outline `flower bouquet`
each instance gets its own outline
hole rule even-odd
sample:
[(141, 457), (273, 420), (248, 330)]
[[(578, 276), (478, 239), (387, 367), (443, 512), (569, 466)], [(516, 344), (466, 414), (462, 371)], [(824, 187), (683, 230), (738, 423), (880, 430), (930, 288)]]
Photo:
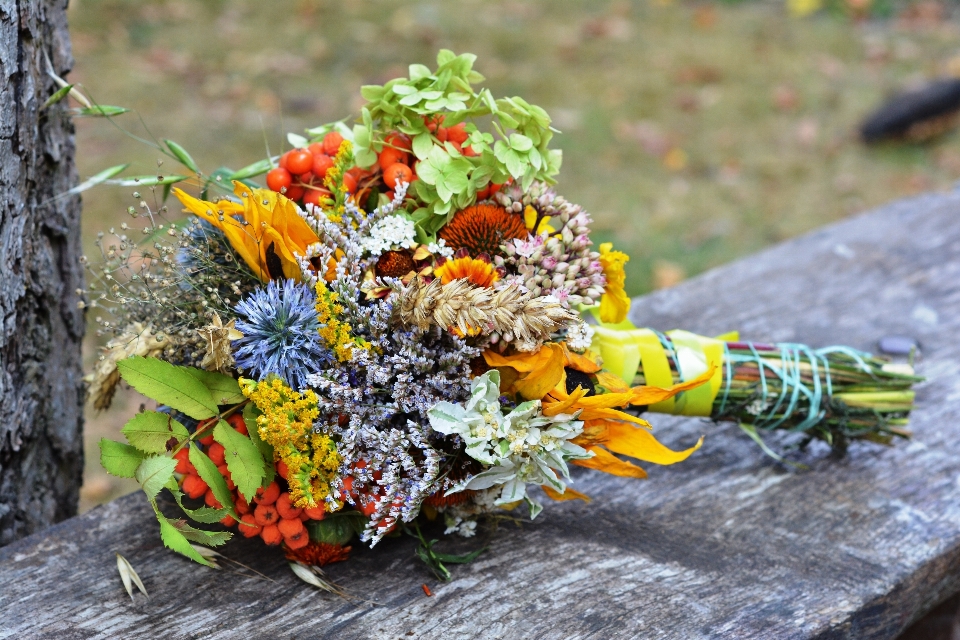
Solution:
[[(103, 260), (92, 266), (87, 306), (110, 310), (110, 318), (98, 317), (101, 332), (111, 336), (90, 379), (94, 406), (105, 409), (121, 379), (159, 406), (136, 414), (122, 430), (128, 442), (100, 441), (102, 465), (112, 474), (137, 479), (155, 509), (165, 545), (203, 564), (212, 564), (210, 547), (224, 544), (234, 532), (282, 547), (297, 571), (347, 558), (354, 536), (371, 545), (402, 530), (419, 532), (418, 519), (441, 522), (449, 533), (473, 536), (478, 516), (525, 505), (532, 519), (542, 510), (542, 500), (589, 499), (572, 488), (568, 464), (641, 479), (646, 473), (628, 458), (659, 464), (680, 463), (701, 445), (675, 452), (659, 444), (638, 412), (689, 407), (720, 420), (765, 416), (779, 426), (802, 422), (812, 436), (846, 433), (861, 423), (818, 412), (826, 391), (805, 403), (775, 401), (800, 389), (783, 376), (764, 383), (776, 352), (734, 345), (677, 334), (667, 336), (623, 326), (630, 302), (623, 289), (625, 254), (590, 241), (591, 215), (553, 191), (562, 155), (548, 146), (554, 133), (547, 112), (518, 98), (494, 98), (473, 68), (474, 56), (440, 51), (436, 70), (411, 64), (408, 77), (361, 89), (366, 104), (352, 129), (339, 121), (290, 138), (294, 149), (237, 171), (201, 172), (185, 149), (169, 140), (156, 148), (187, 167), (192, 175), (130, 178), (113, 182), (152, 190), (155, 202), (137, 192), (128, 214), (137, 221), (98, 239)], [(865, 391), (883, 367), (856, 354), (843, 366), (833, 362), (827, 385), (854, 377)], [(187, 517), (168, 517), (156, 504), (160, 491), (168, 491)], [(423, 537), (419, 554), (442, 578), (450, 575)], [(808, 386), (822, 381), (812, 360), (796, 369)], [(189, 217), (171, 222), (166, 197), (171, 191)], [(880, 373), (903, 389), (912, 378)], [(910, 405), (902, 402), (892, 417), (902, 421)], [(107, 181), (119, 172), (115, 167), (94, 180)], [(187, 522), (225, 525), (210, 531)], [(251, 181), (264, 173), (267, 189)], [(194, 186), (197, 196), (171, 185)], [(860, 413), (885, 416), (875, 407)]]

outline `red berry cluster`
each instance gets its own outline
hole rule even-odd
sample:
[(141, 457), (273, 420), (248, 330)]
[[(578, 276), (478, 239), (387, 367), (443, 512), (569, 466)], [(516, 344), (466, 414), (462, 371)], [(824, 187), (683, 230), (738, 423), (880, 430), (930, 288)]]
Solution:
[[(319, 204), (320, 200), (329, 196), (330, 192), (324, 185), (324, 180), (329, 169), (334, 166), (334, 158), (343, 140), (342, 135), (336, 132), (330, 132), (319, 142), (315, 142), (306, 148), (294, 149), (283, 154), (280, 158), (278, 167), (268, 172), (266, 177), (267, 185), (271, 190), (284, 193), (289, 199), (306, 204)], [(361, 172), (352, 170), (344, 175), (344, 186), (348, 192), (355, 193)]]
[[(324, 184), (324, 179), (343, 140), (341, 133), (329, 132), (321, 142), (316, 142), (305, 148), (291, 150), (281, 156), (278, 167), (268, 172), (266, 177), (267, 185), (271, 190), (284, 193), (289, 199), (306, 204), (316, 204), (331, 194)], [(380, 190), (392, 201), (396, 185), (401, 182), (409, 184), (418, 179), (416, 171), (417, 162), (412, 153), (411, 139), (405, 134), (395, 132), (386, 136), (383, 147), (373, 168), (367, 171), (357, 168), (351, 169), (344, 174), (344, 186), (348, 192), (357, 195), (358, 183), (362, 180), (372, 186), (379, 184)], [(444, 115), (425, 119), (428, 128), (440, 142), (449, 143), (464, 155), (470, 157), (478, 155), (470, 145), (465, 145), (469, 138), (465, 123), (443, 127)], [(487, 199), (497, 192), (502, 185), (491, 184), (477, 194), (478, 201)]]
[[(242, 517), (238, 531), (246, 537), (260, 536), (267, 545), (276, 545), (282, 542), (290, 549), (299, 549), (309, 544), (309, 537), (303, 522), (310, 520), (322, 520), (324, 516), (323, 506), (307, 509), (298, 508), (293, 505), (290, 494), (281, 487), (281, 483), (276, 481), (257, 491), (251, 506), (237, 490), (225, 461), (225, 450), (211, 434), (199, 439), (198, 443), (204, 447), (208, 456), (216, 465), (232, 494), (234, 510)], [(205, 503), (212, 508), (221, 509), (221, 505), (188, 458), (188, 451), (185, 447), (174, 456), (177, 461), (176, 471), (184, 475), (180, 483), (183, 492), (193, 499), (204, 498)], [(227, 422), (240, 434), (247, 435), (247, 428), (241, 416), (235, 414), (227, 418)], [(283, 486), (286, 487), (286, 465), (281, 461), (275, 464)], [(220, 522), (226, 526), (236, 525), (237, 521), (228, 514)], [(201, 423), (197, 429), (205, 428), (206, 424)]]

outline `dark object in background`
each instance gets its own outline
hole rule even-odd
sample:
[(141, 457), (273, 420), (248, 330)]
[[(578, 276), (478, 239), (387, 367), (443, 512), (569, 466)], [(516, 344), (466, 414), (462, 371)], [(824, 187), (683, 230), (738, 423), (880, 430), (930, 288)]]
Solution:
[(922, 142), (930, 140), (953, 128), (957, 125), (960, 114), (960, 79), (941, 79), (933, 82), (921, 89), (896, 95), (889, 100), (865, 121), (861, 127), (861, 137), (865, 143), (870, 144), (888, 140), (898, 140), (912, 142)]

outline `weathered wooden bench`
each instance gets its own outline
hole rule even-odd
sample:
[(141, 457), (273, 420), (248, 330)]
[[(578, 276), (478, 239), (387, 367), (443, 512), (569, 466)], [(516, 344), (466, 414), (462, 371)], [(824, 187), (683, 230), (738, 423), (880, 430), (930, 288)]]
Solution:
[[(309, 587), (290, 574), (280, 552), (240, 539), (224, 551), (270, 578), (243, 577), (198, 566), (162, 548), (153, 514), (140, 494), (130, 495), (0, 550), (0, 637), (131, 638), (335, 637), (340, 638), (892, 638), (960, 586), (960, 193), (926, 196), (894, 204), (802, 237), (635, 302), (633, 318), (638, 324), (666, 329), (680, 327), (710, 335), (738, 328), (747, 339), (850, 345), (870, 351), (882, 335), (903, 334), (916, 338), (923, 349), (919, 369), (930, 381), (920, 386), (912, 439), (890, 447), (855, 443), (843, 459), (833, 459), (824, 445), (793, 456), (810, 467), (802, 472), (776, 464), (734, 426), (652, 415), (658, 436), (673, 447), (688, 446), (705, 433), (705, 446), (685, 463), (666, 468), (649, 467), (650, 480), (632, 481), (590, 472), (578, 473), (575, 486), (595, 498), (593, 504), (552, 503), (534, 523), (501, 526), (484, 554), (472, 564), (455, 567), (452, 583), (438, 583), (415, 557), (412, 538), (387, 539), (373, 552), (360, 549), (349, 562), (327, 567), (327, 576), (355, 595), (378, 604), (351, 603)], [(137, 568), (151, 596), (131, 603), (118, 578), (114, 553), (119, 551)], [(783, 447), (787, 440), (775, 435), (770, 444)]]

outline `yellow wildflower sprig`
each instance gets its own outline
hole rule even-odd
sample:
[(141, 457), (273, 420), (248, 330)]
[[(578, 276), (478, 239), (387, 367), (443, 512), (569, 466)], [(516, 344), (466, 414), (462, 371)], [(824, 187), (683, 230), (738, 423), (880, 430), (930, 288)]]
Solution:
[(327, 435), (315, 432), (313, 425), (319, 414), (316, 395), (310, 389), (301, 393), (294, 391), (279, 377), (274, 377), (258, 383), (247, 379), (241, 379), (241, 391), (256, 407), (260, 413), (256, 420), (258, 433), (262, 440), (274, 447), (274, 453), (287, 465), (287, 480), (290, 487), (291, 499), (297, 507), (312, 508), (324, 503), (325, 499), (332, 493), (331, 486), (339, 469), (341, 460), (333, 440)]
[(329, 168), (324, 179), (324, 186), (333, 194), (332, 207), (326, 212), (327, 218), (336, 223), (341, 222), (345, 209), (345, 205), (348, 194), (344, 187), (343, 178), (346, 172), (354, 163), (354, 159), (351, 142), (345, 139), (341, 144), (333, 160), (333, 167)]
[(338, 319), (344, 308), (337, 302), (339, 295), (335, 292), (330, 291), (323, 280), (318, 280), (316, 287), (317, 300), (316, 309), (321, 327), (319, 331), (321, 337), (328, 347), (332, 350), (339, 361), (346, 362), (352, 359), (354, 348), (369, 349), (369, 343), (363, 339), (351, 335), (351, 325)]

